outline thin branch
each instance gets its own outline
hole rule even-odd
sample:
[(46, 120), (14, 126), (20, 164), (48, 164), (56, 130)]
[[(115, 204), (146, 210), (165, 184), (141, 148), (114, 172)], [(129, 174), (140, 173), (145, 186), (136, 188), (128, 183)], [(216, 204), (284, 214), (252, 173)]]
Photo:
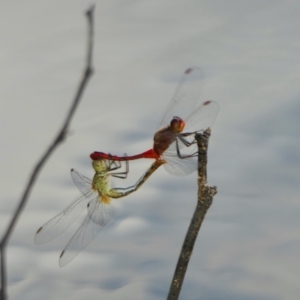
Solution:
[(5, 257), (5, 253), (4, 248), (3, 250), (1, 246), (0, 256), (1, 272), (1, 283), (0, 298), (1, 300), (5, 300), (6, 298), (6, 270)]
[(217, 192), (216, 187), (209, 187), (207, 184), (207, 155), (208, 143), (210, 135), (210, 129), (208, 129), (202, 134), (196, 134), (195, 139), (196, 137), (198, 148), (198, 198), (197, 205), (185, 238), (177, 264), (171, 284), (167, 300), (176, 300), (178, 299), (187, 269), (192, 253), (196, 239), (202, 223), (207, 212), (213, 201), (213, 197)]
[(15, 212), (1, 241), (0, 246), (1, 282), (0, 299), (5, 300), (7, 292), (6, 291), (6, 270), (5, 253), (8, 242), (14, 229), (19, 217), (23, 210), (28, 200), (29, 195), (42, 168), (50, 156), (61, 142), (65, 140), (68, 130), (69, 125), (72, 118), (81, 99), (84, 90), (92, 73), (92, 65), (93, 31), (93, 23), (94, 6), (92, 6), (86, 13), (88, 21), (88, 26), (89, 30), (88, 37), (88, 47), (86, 63), (86, 68), (71, 107), (64, 123), (60, 131), (55, 139), (46, 152), (38, 162), (31, 175), (22, 197)]

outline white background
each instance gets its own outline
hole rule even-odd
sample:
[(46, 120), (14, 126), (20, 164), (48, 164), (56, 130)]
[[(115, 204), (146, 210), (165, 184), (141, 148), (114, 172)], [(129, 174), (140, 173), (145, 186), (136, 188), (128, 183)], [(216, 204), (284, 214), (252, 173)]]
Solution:
[[(97, 1), (95, 16), (94, 73), (72, 123), (70, 135), (49, 160), (42, 172), (14, 232), (8, 248), (8, 292), (11, 299), (152, 299), (165, 299), (167, 294), (182, 242), (196, 203), (196, 174), (181, 178), (169, 175), (163, 168), (159, 169), (136, 194), (116, 201), (116, 218), (97, 238), (66, 267), (58, 268), (59, 254), (80, 224), (80, 220), (64, 234), (49, 244), (36, 246), (33, 241), (36, 230), (61, 210), (79, 194), (70, 177), (69, 170), (73, 167), (90, 178), (93, 174), (88, 155), (94, 150), (123, 154), (135, 154), (150, 148), (159, 117), (171, 98), (181, 74), (188, 66), (200, 66), (207, 76), (203, 86), (203, 101), (213, 99), (220, 104), (220, 112), (213, 126), (209, 149), (208, 182), (218, 187), (218, 192), (201, 228), (181, 293), (181, 299), (264, 299), (299, 299), (300, 289), (300, 198), (299, 172), (300, 58), (300, 5), (298, 1), (191, 1), (118, 1)], [(32, 169), (58, 131), (70, 106), (85, 64), (87, 27), (84, 11), (92, 4), (88, 1), (55, 1), (12, 1), (2, 4), (0, 12), (0, 141), (1, 145), (0, 166), (1, 195), (0, 214), (0, 227), (3, 232), (19, 200)], [(132, 161), (129, 179), (112, 182), (116, 187), (133, 185), (151, 163), (146, 160)]]

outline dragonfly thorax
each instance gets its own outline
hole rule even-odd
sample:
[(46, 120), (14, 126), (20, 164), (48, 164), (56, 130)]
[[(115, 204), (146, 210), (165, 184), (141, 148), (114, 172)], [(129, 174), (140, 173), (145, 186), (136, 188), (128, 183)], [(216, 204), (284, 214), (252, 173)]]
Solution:
[(92, 185), (93, 190), (99, 191), (101, 195), (103, 194), (107, 194), (107, 193), (110, 189), (110, 185), (109, 176), (106, 174), (101, 173), (103, 172), (96, 172), (96, 173), (93, 178)]
[(173, 132), (178, 133), (182, 132), (185, 126), (185, 121), (179, 117), (178, 116), (174, 116), (171, 122), (170, 123), (170, 128)]

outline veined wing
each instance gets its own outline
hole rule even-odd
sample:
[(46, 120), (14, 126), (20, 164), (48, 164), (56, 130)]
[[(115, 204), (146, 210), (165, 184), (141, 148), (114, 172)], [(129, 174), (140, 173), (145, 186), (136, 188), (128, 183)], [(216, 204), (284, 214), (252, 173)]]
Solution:
[(202, 88), (202, 84), (204, 77), (203, 71), (197, 67), (193, 67), (186, 70), (183, 75), (179, 83), (171, 100), (166, 109), (161, 122), (160, 128), (168, 126), (170, 122), (174, 116), (178, 116), (184, 120), (194, 111), (195, 107), (199, 105)]
[(183, 132), (192, 132), (199, 131), (203, 130), (204, 132), (207, 128), (211, 127), (216, 118), (219, 111), (219, 106), (217, 102), (211, 100), (203, 102), (195, 111), (194, 111), (190, 114), (186, 120), (186, 124)]
[(83, 211), (86, 206), (89, 199), (94, 198), (98, 199), (97, 193), (91, 190), (87, 193), (78, 197), (61, 212), (38, 229), (34, 239), (36, 244), (41, 244), (46, 243), (52, 240), (63, 233), (80, 215)]
[[(197, 157), (191, 157), (182, 159), (180, 158), (179, 157), (177, 153), (176, 142), (173, 142), (169, 147), (163, 154), (162, 157), (168, 163), (164, 164), (164, 165), (166, 169), (170, 174), (178, 176), (184, 176), (192, 173), (197, 170), (198, 163), (197, 162)], [(179, 139), (178, 143), (181, 155), (189, 155), (197, 151), (197, 146), (195, 145), (191, 145), (190, 147), (186, 147)]]
[(93, 240), (103, 227), (107, 225), (112, 219), (114, 215), (114, 210), (112, 206), (99, 201), (99, 199), (94, 198), (89, 202), (88, 207), (88, 214), (85, 219), (83, 223), (80, 227), (76, 232), (63, 251), (62, 251), (59, 262), (60, 267), (63, 267), (76, 257), (79, 252), (81, 251)]
[(84, 195), (88, 193), (91, 190), (92, 186), (92, 180), (87, 177), (81, 174), (77, 171), (75, 169), (71, 169), (71, 176), (74, 183), (82, 194)]

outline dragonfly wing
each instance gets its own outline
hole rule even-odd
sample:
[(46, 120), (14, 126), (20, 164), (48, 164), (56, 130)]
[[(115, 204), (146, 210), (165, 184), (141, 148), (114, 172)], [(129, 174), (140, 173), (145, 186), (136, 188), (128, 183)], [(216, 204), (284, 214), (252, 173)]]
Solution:
[(169, 125), (173, 117), (177, 116), (185, 120), (191, 113), (198, 104), (199, 106), (200, 97), (202, 89), (202, 82), (204, 78), (204, 74), (202, 70), (198, 67), (194, 67), (186, 70), (183, 75), (176, 89), (171, 101), (167, 107), (164, 114), (161, 122), (160, 127), (165, 127)]
[[(166, 169), (170, 174), (178, 176), (184, 176), (192, 173), (197, 170), (197, 157), (193, 157), (185, 158), (182, 159), (178, 156), (177, 151), (176, 143), (174, 141), (164, 153), (163, 152), (162, 158), (168, 163), (164, 164), (164, 165)], [(195, 145), (191, 145), (190, 147), (186, 147), (180, 140), (178, 142), (179, 148), (181, 155), (189, 155), (193, 153), (196, 149)]]
[(90, 189), (89, 193), (87, 193), (78, 197), (61, 212), (38, 229), (34, 239), (36, 244), (41, 244), (46, 243), (52, 240), (64, 232), (80, 215), (86, 206), (86, 204), (90, 198), (95, 197), (95, 192)]
[(178, 176), (185, 176), (190, 174), (196, 171), (197, 169), (197, 159), (194, 157), (182, 159), (169, 157), (167, 159), (168, 164), (164, 164), (164, 165), (166, 169), (170, 174)]
[(219, 111), (219, 106), (217, 102), (213, 101), (206, 101), (201, 105), (187, 118), (186, 123), (184, 130), (184, 132), (192, 132), (199, 131), (203, 130), (204, 131), (209, 127), (211, 127), (213, 123), (216, 118)]
[(77, 171), (75, 169), (71, 169), (71, 176), (74, 183), (82, 194), (85, 195), (87, 191), (91, 190), (92, 182), (89, 178), (81, 174)]
[(85, 219), (83, 223), (80, 227), (76, 232), (63, 251), (62, 251), (59, 262), (60, 267), (63, 267), (76, 257), (79, 252), (80, 252), (93, 240), (103, 227), (107, 225), (112, 219), (114, 215), (114, 210), (111, 205), (100, 202), (97, 197), (89, 202), (88, 207), (88, 214)]

